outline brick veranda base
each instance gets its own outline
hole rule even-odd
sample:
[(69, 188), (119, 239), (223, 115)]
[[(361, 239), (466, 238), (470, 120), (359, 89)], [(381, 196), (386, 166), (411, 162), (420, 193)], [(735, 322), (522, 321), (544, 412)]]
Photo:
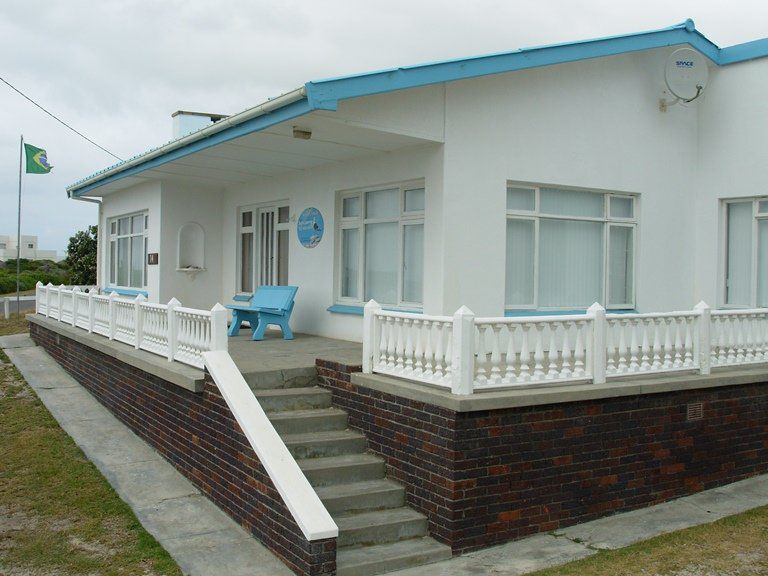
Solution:
[[(429, 516), (430, 534), (451, 547), (456, 554), (663, 501), (738, 480), (768, 470), (768, 383), (726, 387), (477, 412), (457, 412), (351, 383), (350, 374), (361, 369), (318, 360), (321, 383), (333, 392), (335, 405), (349, 412), (349, 424), (367, 434), (370, 448), (387, 459), (389, 476), (406, 485), (408, 504)], [(687, 404), (703, 402), (703, 419), (687, 420)]]
[(263, 543), (299, 575), (332, 575), (336, 569), (336, 539), (310, 542), (306, 540), (249, 444), (214, 383), (208, 377), (203, 393), (195, 394), (126, 364), (114, 358), (34, 324), (29, 324), (32, 339), (42, 347), (68, 372), (118, 418), (158, 451), (215, 503)]

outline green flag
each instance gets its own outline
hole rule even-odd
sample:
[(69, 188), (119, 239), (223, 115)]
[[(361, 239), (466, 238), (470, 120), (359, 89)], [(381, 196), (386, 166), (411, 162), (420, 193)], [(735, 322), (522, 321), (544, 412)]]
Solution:
[(50, 172), (53, 167), (48, 163), (46, 151), (31, 145), (25, 143), (24, 145), (26, 157), (26, 173), (31, 174), (46, 174)]

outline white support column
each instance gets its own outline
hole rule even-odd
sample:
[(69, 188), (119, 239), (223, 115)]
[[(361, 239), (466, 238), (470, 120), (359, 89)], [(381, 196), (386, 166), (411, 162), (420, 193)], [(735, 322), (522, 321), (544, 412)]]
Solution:
[(373, 372), (374, 360), (374, 356), (378, 351), (378, 347), (376, 335), (376, 323), (375, 314), (381, 310), (381, 305), (371, 298), (365, 305), (364, 309), (363, 332), (363, 357), (362, 361), (363, 373), (369, 374)]
[(593, 318), (592, 343), (592, 364), (593, 382), (596, 384), (604, 384), (606, 381), (606, 338), (607, 326), (605, 309), (597, 302), (588, 308), (588, 314)]
[(211, 351), (228, 351), (227, 321), (228, 314), (226, 308), (218, 302), (211, 310)]
[(52, 287), (52, 283), (49, 282), (46, 286), (45, 288), (46, 308), (46, 318), (50, 317), (50, 307), (51, 303), (50, 296), (50, 290)]
[(10, 299), (6, 297), (6, 298), (3, 299), (4, 319), (7, 320), (10, 318)]
[(706, 375), (711, 373), (711, 308), (704, 301), (700, 301), (693, 309), (699, 312), (698, 333), (698, 338), (694, 340), (694, 358), (698, 358), (700, 374)]
[(95, 320), (95, 302), (94, 298), (95, 288), (88, 289), (88, 332), (92, 334)]
[(140, 349), (140, 346), (143, 339), (143, 311), (141, 305), (147, 298), (142, 294), (138, 294), (135, 299), (134, 306), (135, 322), (134, 320), (135, 332), (135, 349)]
[(77, 318), (78, 310), (77, 312), (78, 306), (78, 294), (80, 290), (78, 286), (74, 286), (72, 290), (72, 313), (71, 326), (76, 327)]
[(39, 315), (40, 309), (40, 304), (44, 288), (43, 282), (37, 281), (35, 289), (35, 313)]
[(167, 308), (168, 320), (167, 318), (168, 330), (167, 340), (168, 344), (168, 353), (167, 357), (169, 362), (173, 361), (177, 350), (178, 340), (176, 315), (174, 309), (182, 304), (176, 298), (172, 298), (168, 303)]
[(116, 329), (115, 299), (117, 298), (117, 294), (114, 291), (109, 294), (108, 309), (109, 340), (114, 340)]
[(475, 339), (474, 330), (475, 315), (468, 307), (462, 306), (453, 316), (452, 368), (451, 373), (452, 377), (451, 390), (453, 394), (468, 395), (473, 393), (475, 368), (474, 343)]
[(63, 317), (62, 310), (63, 309), (62, 304), (62, 298), (63, 292), (65, 289), (65, 285), (61, 284), (58, 288), (58, 314), (57, 321), (61, 322)]

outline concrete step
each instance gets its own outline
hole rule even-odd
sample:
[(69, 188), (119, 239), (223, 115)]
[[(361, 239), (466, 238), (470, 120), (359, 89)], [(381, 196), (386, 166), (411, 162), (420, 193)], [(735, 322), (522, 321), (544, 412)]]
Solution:
[(331, 402), (332, 396), (331, 392), (318, 386), (313, 387), (308, 387), (268, 389), (260, 389), (254, 390), (254, 394), (265, 412), (269, 412), (299, 410), (322, 408), (327, 408), (331, 406)]
[(304, 368), (296, 368), (277, 370), (271, 370), (267, 369), (263, 370), (243, 373), (243, 377), (251, 389), (254, 390), (310, 387), (317, 383), (317, 370), (313, 367), (308, 367)]
[(297, 460), (298, 464), (311, 484), (316, 487), (338, 484), (350, 484), (356, 482), (383, 478), (385, 473), (385, 464), (382, 458), (370, 454), (362, 453), (338, 456)]
[(392, 509), (348, 513), (332, 516), (340, 531), (337, 541), (337, 547), (359, 545), (374, 545), (394, 542), (427, 535), (428, 523), (426, 516), (408, 507), (401, 507)]
[(403, 507), (405, 503), (405, 490), (400, 484), (386, 479), (373, 480), (320, 487), (315, 490), (329, 513), (334, 514), (339, 513)]
[(334, 408), (322, 408), (324, 409), (294, 410), (268, 413), (268, 417), (278, 433), (281, 435), (314, 433), (333, 430), (343, 430), (347, 428), (347, 412)]
[(340, 548), (337, 552), (337, 576), (370, 576), (381, 573), (423, 565), (451, 558), (451, 551), (449, 547), (440, 543), (429, 537), (422, 537), (383, 545)]
[(282, 435), (282, 439), (295, 459), (300, 459), (335, 456), (360, 453), (366, 449), (367, 441), (364, 435), (351, 430), (316, 432), (301, 434)]

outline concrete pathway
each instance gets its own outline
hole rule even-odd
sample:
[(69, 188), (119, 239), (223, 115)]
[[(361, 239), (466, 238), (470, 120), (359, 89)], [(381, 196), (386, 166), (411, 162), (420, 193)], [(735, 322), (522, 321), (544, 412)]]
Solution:
[(142, 524), (172, 556), (184, 573), (193, 576), (293, 576), (292, 572), (262, 545), (205, 497), (169, 463), (118, 420), (71, 377), (41, 348), (35, 346), (27, 335), (0, 337), (0, 346), (51, 413), (111, 484), (123, 500), (129, 504)]
[[(197, 576), (226, 574), (230, 576), (289, 576), (293, 573), (259, 543), (198, 492), (196, 488), (159, 455), (113, 416), (25, 335), (0, 337), (0, 345), (66, 432), (71, 436), (135, 512), (144, 526), (171, 554), (186, 574)], [(763, 475), (655, 506), (612, 516), (560, 530), (551, 534), (541, 534), (434, 564), (390, 573), (397, 576), (516, 576), (590, 556), (600, 549), (617, 549), (662, 534), (702, 524), (768, 504), (768, 475)]]

